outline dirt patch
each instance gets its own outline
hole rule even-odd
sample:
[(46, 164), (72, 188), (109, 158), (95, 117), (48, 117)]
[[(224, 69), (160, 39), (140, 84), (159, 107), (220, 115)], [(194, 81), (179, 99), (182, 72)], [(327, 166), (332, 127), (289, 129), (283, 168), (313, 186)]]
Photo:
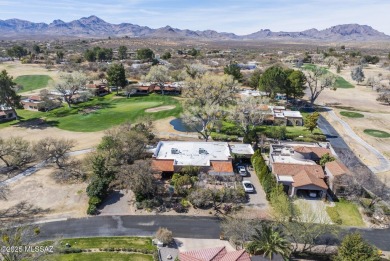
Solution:
[(48, 211), (43, 214), (47, 218), (85, 217), (88, 203), (88, 198), (85, 191), (87, 186), (87, 183), (73, 184), (60, 184), (55, 182), (51, 175), (55, 168), (45, 168), (30, 176), (22, 179), (20, 181), (9, 186), (10, 191), (7, 201), (1, 201), (0, 210), (5, 210), (23, 201), (34, 206), (34, 208), (39, 208)]
[(85, 115), (96, 112), (102, 108), (101, 106), (89, 106), (91, 107), (87, 107), (82, 110), (81, 110), (77, 113)]
[(165, 105), (167, 106), (163, 106), (147, 109), (146, 108), (145, 112), (151, 113), (163, 111), (174, 109), (177, 106), (173, 105)]
[(59, 138), (71, 139), (76, 141), (75, 147), (71, 150), (79, 150), (91, 148), (96, 146), (101, 140), (104, 134), (104, 131), (94, 132), (95, 133), (74, 132), (63, 130), (53, 127), (48, 126), (30, 127), (22, 127), (13, 126), (1, 129), (0, 130), (0, 137), (4, 138), (15, 137), (20, 137), (24, 138), (29, 141), (33, 142), (37, 142), (38, 140), (43, 139), (48, 137)]

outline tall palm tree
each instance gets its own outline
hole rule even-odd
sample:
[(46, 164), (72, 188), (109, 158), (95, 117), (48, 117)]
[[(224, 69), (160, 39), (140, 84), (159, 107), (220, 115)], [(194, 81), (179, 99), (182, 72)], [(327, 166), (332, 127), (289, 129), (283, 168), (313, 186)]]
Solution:
[(262, 253), (264, 257), (268, 257), (271, 260), (274, 254), (278, 254), (282, 256), (282, 257), (286, 259), (290, 256), (291, 252), (291, 246), (289, 242), (285, 239), (283, 234), (279, 232), (279, 230), (268, 225), (262, 225), (261, 231), (255, 227), (255, 234), (251, 238), (252, 242), (248, 244), (247, 249), (249, 253), (254, 254)]

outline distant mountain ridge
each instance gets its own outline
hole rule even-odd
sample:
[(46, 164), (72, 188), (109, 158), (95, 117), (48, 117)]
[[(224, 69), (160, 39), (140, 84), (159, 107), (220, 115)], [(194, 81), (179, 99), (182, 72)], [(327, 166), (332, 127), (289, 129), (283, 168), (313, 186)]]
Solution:
[(98, 17), (93, 16), (83, 18), (69, 22), (65, 22), (61, 20), (54, 20), (51, 24), (41, 23), (36, 23), (18, 19), (0, 20), (0, 38), (12, 38), (47, 37), (103, 37), (114, 36), (145, 37), (168, 38), (188, 38), (199, 39), (222, 40), (264, 40), (268, 39), (275, 40), (306, 40), (345, 41), (390, 40), (390, 36), (378, 31), (367, 25), (351, 24), (337, 25), (323, 30), (311, 29), (299, 32), (273, 32), (267, 28), (251, 34), (239, 36), (233, 33), (218, 32), (213, 30), (195, 31), (186, 29), (182, 30), (168, 26), (156, 29), (151, 28), (146, 26), (142, 26), (129, 23), (114, 24), (108, 23)]

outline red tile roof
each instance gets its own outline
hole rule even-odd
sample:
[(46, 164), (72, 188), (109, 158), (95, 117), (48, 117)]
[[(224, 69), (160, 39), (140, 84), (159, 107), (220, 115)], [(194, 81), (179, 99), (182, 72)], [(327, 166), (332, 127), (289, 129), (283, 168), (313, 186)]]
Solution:
[(349, 170), (344, 164), (337, 160), (331, 162), (327, 162), (325, 165), (325, 168), (329, 170), (333, 176), (337, 176), (347, 174), (351, 174)]
[(315, 154), (318, 158), (321, 158), (324, 154), (329, 153), (331, 156), (332, 154), (330, 150), (330, 149), (319, 147), (312, 147), (298, 146), (294, 148), (295, 151), (305, 153), (311, 153)]
[(294, 176), (301, 173), (305, 172), (306, 173), (322, 179), (326, 176), (325, 175), (320, 165), (303, 165), (299, 164), (279, 163), (274, 163), (272, 166), (272, 170), (274, 174), (286, 176)]
[(233, 168), (232, 163), (231, 161), (211, 161), (211, 165), (213, 169), (213, 171), (218, 172), (233, 172)]
[(173, 163), (175, 162), (172, 160), (160, 160), (154, 159), (152, 162), (152, 168), (154, 171), (167, 172), (173, 172), (174, 170)]
[(215, 248), (205, 249), (189, 251), (180, 253), (179, 256), (180, 261), (250, 261), (250, 257), (248, 253), (247, 253), (243, 250), (228, 252), (226, 251), (226, 247), (217, 247)]
[(221, 257), (223, 257), (227, 252), (225, 247), (216, 247), (218, 248), (213, 248), (197, 250), (194, 250), (180, 253), (179, 256), (180, 261), (219, 261)]
[(324, 181), (323, 179), (320, 179), (306, 173), (299, 173), (299, 174), (294, 176), (293, 179), (294, 181), (292, 185), (295, 187), (300, 187), (310, 185), (314, 185), (320, 187), (324, 189), (328, 189), (328, 187)]

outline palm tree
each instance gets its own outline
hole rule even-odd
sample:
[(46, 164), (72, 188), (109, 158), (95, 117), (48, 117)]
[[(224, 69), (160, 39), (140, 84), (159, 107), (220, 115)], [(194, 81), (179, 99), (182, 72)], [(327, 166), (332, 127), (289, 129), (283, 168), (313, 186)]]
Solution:
[(262, 253), (264, 257), (268, 257), (271, 260), (274, 254), (280, 254), (283, 258), (287, 259), (290, 255), (291, 251), (291, 246), (289, 242), (285, 239), (283, 234), (278, 231), (280, 230), (275, 229), (268, 225), (262, 225), (261, 231), (255, 227), (255, 234), (251, 238), (252, 242), (248, 244), (247, 249), (249, 253), (254, 254)]

